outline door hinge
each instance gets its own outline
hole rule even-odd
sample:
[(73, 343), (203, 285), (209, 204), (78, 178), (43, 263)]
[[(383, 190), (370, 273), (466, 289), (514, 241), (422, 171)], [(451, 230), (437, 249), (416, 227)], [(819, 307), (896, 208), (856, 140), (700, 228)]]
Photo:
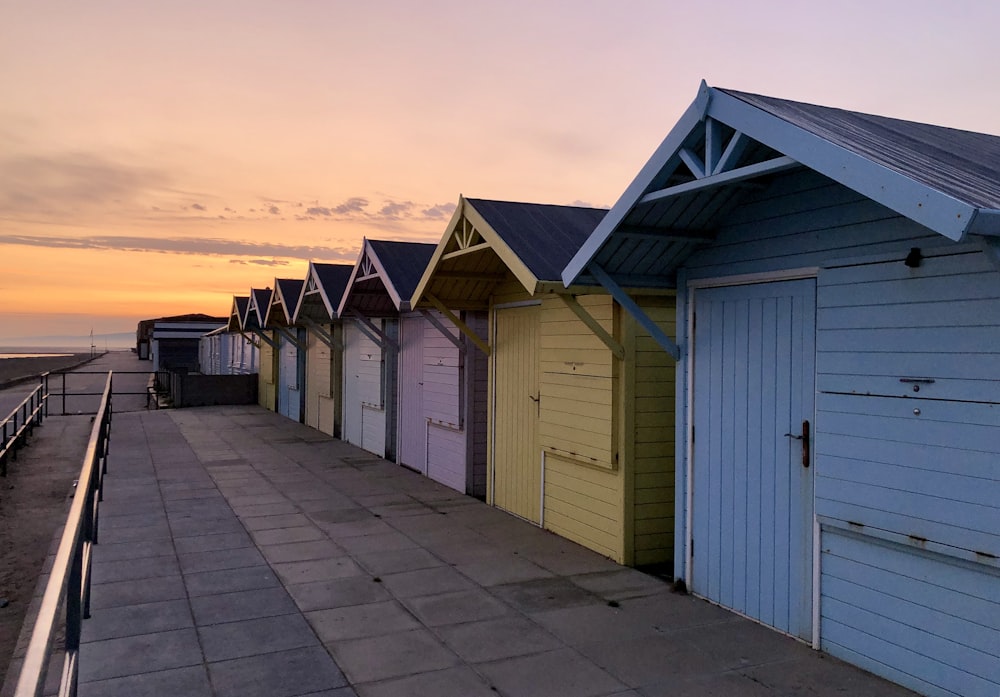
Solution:
[(693, 538), (691, 538), (690, 543), (690, 555), (693, 559), (695, 552), (695, 542)]

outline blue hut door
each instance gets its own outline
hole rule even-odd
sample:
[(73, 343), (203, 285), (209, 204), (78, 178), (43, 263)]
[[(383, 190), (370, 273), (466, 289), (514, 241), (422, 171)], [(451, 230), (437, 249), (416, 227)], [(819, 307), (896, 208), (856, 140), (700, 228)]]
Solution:
[(693, 592), (805, 641), (812, 638), (813, 472), (808, 434), (814, 417), (815, 355), (815, 280), (807, 279), (696, 290), (693, 359), (693, 468), (690, 583)]

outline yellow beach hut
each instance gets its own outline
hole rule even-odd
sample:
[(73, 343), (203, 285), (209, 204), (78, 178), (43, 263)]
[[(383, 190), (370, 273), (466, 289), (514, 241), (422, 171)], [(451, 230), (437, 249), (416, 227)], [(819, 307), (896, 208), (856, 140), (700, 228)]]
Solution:
[(277, 350), (277, 343), (272, 330), (265, 329), (265, 322), (272, 298), (272, 289), (251, 289), (243, 324), (244, 332), (256, 336), (259, 341), (258, 388), (258, 404), (272, 411), (276, 410)]
[[(463, 197), (411, 300), (412, 308), (437, 308), (489, 357), (487, 502), (630, 566), (662, 565), (672, 560), (674, 503), (673, 362), (602, 287), (563, 287), (559, 273), (605, 215), (605, 209), (468, 199)], [(674, 335), (674, 292), (647, 288), (635, 298), (662, 331)], [(456, 315), (457, 311), (488, 311), (488, 335), (480, 336)]]

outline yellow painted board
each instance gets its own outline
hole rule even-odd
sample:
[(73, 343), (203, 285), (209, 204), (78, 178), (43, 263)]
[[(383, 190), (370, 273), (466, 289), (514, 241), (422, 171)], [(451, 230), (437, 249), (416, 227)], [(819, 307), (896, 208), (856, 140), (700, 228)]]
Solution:
[(617, 501), (620, 478), (617, 473), (610, 473), (575, 464), (570, 464), (554, 455), (549, 454), (546, 459), (546, 486), (552, 481), (566, 488), (572, 488), (591, 498), (597, 498), (610, 503)]

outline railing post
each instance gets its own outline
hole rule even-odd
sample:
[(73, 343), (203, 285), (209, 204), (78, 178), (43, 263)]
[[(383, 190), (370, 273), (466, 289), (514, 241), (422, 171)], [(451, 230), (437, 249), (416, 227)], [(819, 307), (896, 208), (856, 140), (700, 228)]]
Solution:
[(19, 432), (18, 419), (19, 413), (16, 409), (13, 414), (13, 421), (12, 425), (13, 429), (11, 448), (11, 455), (12, 459), (16, 460), (19, 447), (19, 441), (18, 430)]
[(66, 372), (61, 372), (62, 382), (62, 415), (65, 416), (67, 412), (66, 411)]

